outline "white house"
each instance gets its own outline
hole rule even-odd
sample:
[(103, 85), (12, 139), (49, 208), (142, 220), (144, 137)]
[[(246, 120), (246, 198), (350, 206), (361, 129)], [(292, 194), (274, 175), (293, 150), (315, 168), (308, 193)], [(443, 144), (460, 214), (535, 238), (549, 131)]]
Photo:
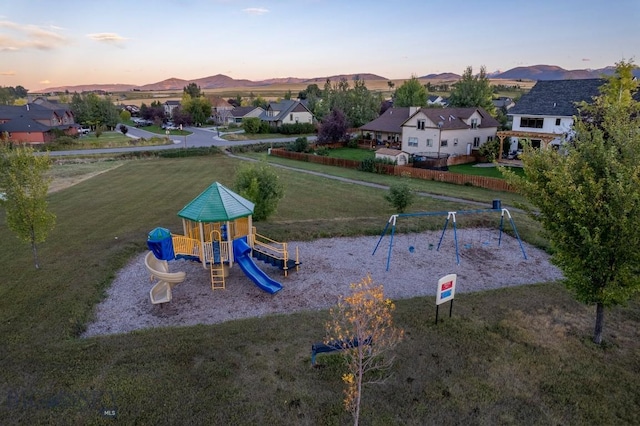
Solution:
[[(549, 143), (559, 146), (566, 137), (571, 137), (573, 124), (573, 116), (579, 112), (575, 103), (583, 101), (591, 102), (594, 97), (599, 95), (599, 87), (605, 83), (605, 79), (577, 79), (573, 80), (556, 80), (538, 81), (535, 85), (527, 94), (523, 95), (519, 102), (507, 112), (513, 119), (512, 132), (506, 132), (510, 135), (519, 132), (525, 133), (527, 138), (531, 140), (532, 146), (536, 147), (545, 146)], [(520, 148), (517, 137), (511, 136), (510, 152), (516, 151)], [(535, 134), (539, 134), (540, 138), (536, 138)]]
[(427, 108), (411, 107), (410, 117), (402, 124), (402, 151), (412, 154), (423, 153), (440, 156), (446, 156), (469, 155), (483, 144), (494, 139), (500, 123), (481, 107), (465, 108)]
[(311, 112), (302, 102), (294, 100), (283, 100), (279, 102), (271, 102), (265, 111), (260, 115), (260, 120), (269, 122), (270, 125), (276, 127), (286, 124), (305, 123), (313, 123), (313, 115)]

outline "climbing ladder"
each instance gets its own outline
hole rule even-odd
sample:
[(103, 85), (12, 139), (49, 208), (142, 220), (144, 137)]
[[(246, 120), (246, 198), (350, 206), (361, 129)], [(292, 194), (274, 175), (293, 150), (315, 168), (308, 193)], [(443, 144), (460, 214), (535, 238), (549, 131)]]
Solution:
[(211, 285), (212, 290), (221, 289), (225, 289), (225, 274), (224, 263), (221, 258), (221, 235), (219, 231), (213, 230), (210, 235), (211, 247), (212, 252), (209, 263), (210, 267)]

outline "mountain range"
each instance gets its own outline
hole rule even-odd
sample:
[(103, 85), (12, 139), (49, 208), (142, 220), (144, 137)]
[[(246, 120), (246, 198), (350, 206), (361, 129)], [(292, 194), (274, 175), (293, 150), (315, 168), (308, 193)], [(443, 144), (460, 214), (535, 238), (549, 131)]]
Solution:
[[(357, 77), (366, 81), (391, 79), (374, 74), (364, 73), (362, 74), (342, 74), (325, 77), (307, 78), (290, 77), (284, 78), (275, 78), (257, 81), (242, 79), (234, 79), (228, 76), (220, 74), (193, 80), (187, 80), (176, 78), (170, 78), (159, 82), (142, 85), (118, 84), (90, 84), (70, 86), (64, 86), (48, 88), (40, 91), (44, 93), (55, 92), (77, 92), (101, 90), (108, 92), (129, 91), (135, 90), (144, 91), (158, 91), (181, 90), (190, 83), (194, 83), (202, 89), (265, 87), (278, 84), (317, 84), (321, 87), (326, 80), (337, 81), (344, 78), (350, 81)], [(533, 66), (517, 67), (503, 72), (499, 71), (486, 74), (490, 79), (521, 80), (552, 80), (575, 79), (597, 78), (603, 75), (612, 75), (616, 68), (612, 66), (599, 69), (589, 69), (567, 70), (557, 66), (549, 65), (535, 65)], [(439, 74), (430, 74), (420, 77), (421, 80), (428, 80), (448, 81), (460, 79), (460, 75), (453, 73), (441, 73)], [(640, 79), (640, 69), (636, 69), (633, 74)]]

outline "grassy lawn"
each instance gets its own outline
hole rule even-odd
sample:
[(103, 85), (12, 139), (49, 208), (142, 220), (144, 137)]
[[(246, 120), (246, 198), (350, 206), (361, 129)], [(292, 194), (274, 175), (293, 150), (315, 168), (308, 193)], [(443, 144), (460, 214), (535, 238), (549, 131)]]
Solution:
[[(319, 355), (320, 368), (310, 368), (310, 344), (322, 339), (326, 310), (235, 321), (217, 325), (152, 329), (127, 334), (85, 339), (78, 338), (117, 272), (134, 255), (144, 250), (147, 232), (157, 226), (181, 230), (177, 211), (215, 180), (231, 188), (239, 160), (222, 155), (198, 158), (133, 160), (49, 196), (50, 207), (57, 216), (57, 226), (39, 250), (41, 269), (35, 270), (29, 245), (19, 242), (7, 228), (3, 209), (0, 214), (0, 358), (3, 372), (0, 378), (0, 424), (113, 424), (114, 419), (102, 416), (103, 410), (115, 410), (120, 424), (224, 424), (349, 425), (351, 417), (342, 409), (342, 362), (339, 355)], [(376, 425), (437, 424), (637, 424), (640, 417), (638, 393), (640, 343), (637, 333), (640, 305), (637, 297), (626, 307), (606, 311), (605, 347), (597, 348), (589, 340), (595, 310), (576, 303), (560, 284), (544, 284), (457, 296), (453, 316), (434, 326), (433, 297), (398, 301), (395, 320), (408, 336), (400, 346), (393, 377), (385, 384), (364, 389), (362, 423)], [(278, 168), (287, 193), (273, 219), (257, 224), (258, 231), (275, 239), (287, 240), (346, 235), (379, 234), (393, 211), (382, 197), (386, 191)], [(512, 212), (523, 240), (539, 241), (539, 226), (523, 214)], [(414, 209), (426, 211), (470, 208), (465, 204), (420, 197)], [(461, 188), (469, 199), (490, 199), (497, 196), (472, 187)], [(413, 183), (427, 189), (447, 190), (433, 182)], [(442, 226), (439, 222), (416, 224), (417, 230)], [(390, 177), (363, 173), (350, 176), (381, 179)], [(301, 253), (303, 263), (314, 264)], [(59, 176), (74, 175), (58, 170)]]
[[(449, 171), (455, 173), (484, 176), (502, 179), (503, 175), (497, 167), (478, 167), (473, 164), (461, 164), (463, 165), (449, 166)], [(521, 167), (509, 167), (510, 170), (514, 171), (517, 175), (524, 176), (524, 169)]]
[(73, 143), (67, 144), (55, 144), (47, 145), (47, 148), (53, 151), (60, 150), (94, 149), (99, 148), (109, 148), (135, 146), (148, 146), (168, 144), (172, 144), (172, 141), (163, 136), (148, 138), (143, 138), (135, 139), (122, 134), (120, 131), (113, 131), (109, 132), (103, 132), (98, 138), (93, 132), (73, 140)]
[(357, 148), (340, 148), (336, 149), (330, 149), (328, 152), (330, 157), (359, 161), (375, 157), (375, 151)]
[[(221, 136), (224, 139), (230, 141), (236, 141), (257, 140), (270, 139), (289, 138), (293, 138), (313, 136), (314, 135), (288, 135), (276, 133), (270, 133), (264, 134), (260, 133), (258, 134), (236, 133), (228, 133)], [(229, 130), (232, 132), (235, 130)]]

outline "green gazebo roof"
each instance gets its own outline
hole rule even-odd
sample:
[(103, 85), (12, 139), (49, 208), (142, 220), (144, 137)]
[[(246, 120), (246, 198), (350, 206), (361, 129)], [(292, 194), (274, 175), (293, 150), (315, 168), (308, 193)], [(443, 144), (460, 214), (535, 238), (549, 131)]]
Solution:
[(254, 210), (254, 204), (217, 182), (215, 182), (177, 213), (179, 217), (190, 220), (200, 222), (219, 222), (231, 220), (252, 215)]

